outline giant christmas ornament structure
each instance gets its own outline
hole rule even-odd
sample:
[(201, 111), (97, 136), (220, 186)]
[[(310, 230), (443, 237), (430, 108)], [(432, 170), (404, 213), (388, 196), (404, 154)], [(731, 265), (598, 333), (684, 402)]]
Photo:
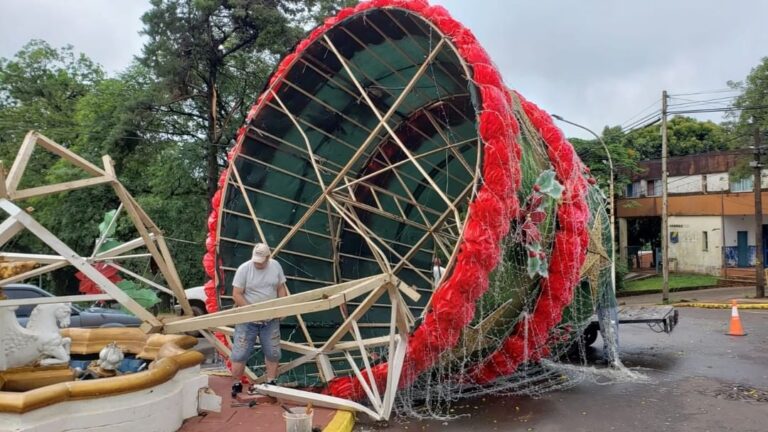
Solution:
[[(322, 386), (324, 395), (260, 386), (261, 392), (358, 410), (380, 419), (390, 416), (395, 392), (436, 376), (461, 386), (487, 385), (513, 375), (521, 367), (558, 354), (570, 346), (593, 312), (594, 294), (605, 287), (580, 288), (581, 273), (590, 241), (589, 220), (600, 212), (588, 206), (591, 176), (550, 116), (516, 92), (508, 90), (492, 61), (469, 29), (453, 19), (445, 9), (422, 0), (380, 0), (361, 3), (327, 19), (283, 58), (240, 129), (212, 203), (204, 267), (210, 279), (206, 285), (209, 310), (215, 311), (231, 293), (231, 281), (238, 265), (248, 260), (254, 243), (267, 242), (288, 276), (289, 297), (167, 324), (167, 331), (218, 330), (219, 339), (209, 338), (225, 353), (232, 324), (287, 316), (282, 322), (283, 375), (304, 385)], [(446, 275), (434, 286), (433, 259), (440, 258)], [(587, 266), (600, 278), (602, 261), (592, 259)], [(347, 401), (367, 400), (365, 406)]]
[[(576, 348), (598, 300), (612, 296), (604, 198), (571, 146), (546, 112), (508, 87), (475, 36), (444, 9), (421, 0), (374, 0), (343, 10), (320, 25), (283, 58), (240, 128), (211, 205), (204, 261), (209, 315), (192, 317), (161, 233), (116, 179), (108, 157), (102, 170), (39, 135), (31, 133), (0, 192), (0, 207), (10, 216), (0, 227), (0, 245), (25, 227), (49, 244), (59, 256), (0, 255), (18, 261), (34, 259), (45, 266), (1, 281), (6, 283), (72, 264), (105, 292), (80, 298), (114, 298), (143, 319), (146, 332), (176, 333), (198, 331), (226, 355), (234, 324), (281, 318), (282, 378), (314, 391), (264, 385), (255, 362), (248, 371), (259, 392), (289, 400), (361, 412), (376, 420), (389, 419), (397, 399), (404, 409), (410, 400), (450, 401), (459, 396), (498, 391), (540, 390), (562, 383), (562, 374), (547, 365)], [(141, 237), (118, 248), (82, 258), (60, 243), (12, 200), (98, 184), (112, 184)], [(163, 323), (131, 299), (94, 265), (101, 260), (116, 260), (133, 246), (149, 251), (187, 314), (182, 319)], [(234, 309), (220, 308), (231, 295), (233, 274), (259, 241), (269, 244), (288, 277), (289, 296)], [(35, 143), (68, 158), (94, 177), (63, 184), (18, 191), (20, 177)]]

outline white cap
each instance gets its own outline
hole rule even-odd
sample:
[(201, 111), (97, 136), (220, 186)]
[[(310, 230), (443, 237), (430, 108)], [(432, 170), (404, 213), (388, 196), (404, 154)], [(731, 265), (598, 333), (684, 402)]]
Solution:
[(269, 257), (271, 253), (269, 248), (266, 244), (262, 243), (257, 243), (254, 248), (252, 255), (252, 261), (259, 264), (264, 263)]

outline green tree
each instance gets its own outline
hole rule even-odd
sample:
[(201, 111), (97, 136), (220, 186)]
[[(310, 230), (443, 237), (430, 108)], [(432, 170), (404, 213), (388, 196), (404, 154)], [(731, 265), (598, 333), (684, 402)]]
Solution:
[[(669, 156), (680, 156), (728, 149), (731, 144), (728, 138), (727, 130), (722, 126), (710, 121), (701, 121), (685, 116), (674, 116), (668, 122)], [(638, 158), (642, 160), (649, 159), (657, 159), (661, 157), (661, 134), (659, 125), (652, 125), (632, 132), (625, 135), (623, 144), (637, 152)]]
[(142, 18), (145, 26), (144, 33), (148, 38), (141, 57), (142, 64), (149, 68), (158, 82), (157, 110), (167, 118), (164, 122), (166, 131), (179, 139), (196, 143), (203, 148), (206, 178), (206, 189), (209, 197), (215, 193), (220, 169), (225, 163), (225, 150), (230, 144), (236, 129), (263, 86), (278, 57), (297, 42), (303, 31), (318, 14), (352, 2), (332, 0), (151, 0), (151, 8)]
[(727, 83), (731, 87), (742, 91), (736, 99), (733, 106), (742, 110), (734, 112), (730, 116), (733, 121), (734, 132), (740, 140), (741, 144), (751, 143), (756, 125), (762, 131), (768, 131), (768, 57), (764, 57), (758, 65), (754, 67), (744, 81)]
[[(620, 127), (605, 127), (602, 133), (602, 137), (611, 156), (614, 169), (615, 191), (621, 191), (627, 183), (631, 181), (631, 177), (637, 170), (637, 153), (630, 147), (623, 146), (625, 137)], [(598, 140), (586, 140), (572, 137), (570, 140), (583, 162), (588, 166), (600, 185), (601, 189), (607, 193), (609, 189), (610, 171), (605, 150)]]
[(77, 132), (73, 127), (77, 101), (89, 93), (105, 77), (102, 68), (82, 54), (75, 54), (71, 46), (55, 49), (43, 41), (33, 40), (28, 43), (11, 59), (0, 58), (0, 160), (12, 161), (26, 133), (31, 129), (44, 131), (47, 136), (67, 146), (77, 141)]

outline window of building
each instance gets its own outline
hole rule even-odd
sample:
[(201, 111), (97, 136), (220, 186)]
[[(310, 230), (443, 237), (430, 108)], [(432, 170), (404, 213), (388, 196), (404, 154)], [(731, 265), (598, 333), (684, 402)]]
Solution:
[(662, 195), (662, 184), (661, 180), (658, 179), (654, 180), (647, 180), (647, 196), (651, 197), (660, 196)]
[(628, 184), (626, 187), (626, 197), (629, 198), (636, 198), (640, 196), (641, 185), (640, 182), (635, 182)]
[(708, 251), (709, 247), (708, 242), (708, 233), (707, 231), (703, 231), (702, 233), (703, 237), (702, 236), (703, 241), (702, 250), (704, 251)]
[(753, 187), (753, 178), (751, 176), (746, 178), (737, 180), (730, 180), (730, 188), (731, 192), (748, 192), (752, 191)]

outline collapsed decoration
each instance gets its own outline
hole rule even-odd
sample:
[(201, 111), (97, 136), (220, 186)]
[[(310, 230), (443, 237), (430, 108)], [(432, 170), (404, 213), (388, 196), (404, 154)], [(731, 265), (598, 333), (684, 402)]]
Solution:
[[(283, 346), (293, 348), (283, 375), (306, 386), (322, 386), (326, 395), (353, 400), (369, 397), (375, 407), (379, 388), (389, 388), (394, 367), (400, 388), (412, 385), (431, 370), (463, 385), (488, 384), (514, 374), (522, 365), (565, 352), (592, 314), (594, 293), (607, 287), (578, 288), (591, 237), (589, 223), (604, 202), (587, 203), (592, 178), (549, 115), (517, 93), (508, 90), (495, 66), (470, 30), (452, 18), (445, 9), (422, 0), (373, 0), (339, 12), (313, 31), (283, 58), (240, 128), (211, 204), (204, 267), (210, 279), (205, 286), (209, 311), (218, 311), (231, 294), (231, 280), (238, 265), (248, 260), (254, 243), (267, 242), (284, 269), (293, 295), (336, 286), (347, 287), (383, 274), (390, 285), (419, 293), (401, 301), (390, 286), (389, 297), (373, 293), (364, 300), (345, 298), (340, 306), (300, 313), (282, 321)], [(394, 346), (395, 332), (406, 344), (400, 361)], [(334, 345), (343, 341), (361, 351), (357, 357)], [(228, 324), (232, 319), (195, 320), (196, 324)], [(316, 363), (300, 360), (316, 352)], [(350, 327), (348, 336), (335, 330)]]

